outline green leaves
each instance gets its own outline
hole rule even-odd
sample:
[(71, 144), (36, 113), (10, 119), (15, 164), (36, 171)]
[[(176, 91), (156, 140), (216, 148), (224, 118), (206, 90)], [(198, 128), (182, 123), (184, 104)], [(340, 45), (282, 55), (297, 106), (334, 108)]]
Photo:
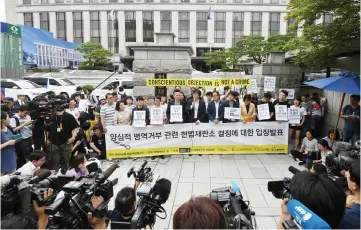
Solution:
[(103, 48), (99, 43), (88, 42), (86, 43), (82, 43), (76, 50), (82, 53), (83, 53), (85, 60), (87, 60), (82, 63), (83, 66), (92, 67), (97, 66), (101, 66), (105, 65), (108, 61), (109, 57), (113, 54), (109, 51)]

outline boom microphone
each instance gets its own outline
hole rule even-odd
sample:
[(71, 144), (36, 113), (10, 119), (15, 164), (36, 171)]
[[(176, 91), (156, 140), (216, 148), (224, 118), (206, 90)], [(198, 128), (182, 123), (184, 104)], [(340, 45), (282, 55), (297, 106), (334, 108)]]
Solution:
[(160, 201), (160, 204), (164, 204), (168, 199), (171, 191), (171, 181), (167, 180), (169, 179), (162, 178), (157, 181), (156, 182), (153, 188), (153, 193), (155, 197), (155, 201), (156, 200)]
[(51, 175), (51, 172), (47, 170), (45, 171), (43, 171), (36, 176), (31, 178), (26, 182), (30, 184), (35, 184), (48, 177)]
[(300, 170), (292, 166), (289, 166), (288, 171), (289, 169), (289, 173), (290, 172), (294, 175), (299, 172), (300, 172)]
[(100, 184), (104, 182), (118, 167), (119, 169), (119, 165), (115, 164), (112, 165), (103, 173), (97, 178), (97, 183)]
[(331, 229), (331, 228), (327, 222), (326, 222), (300, 202), (296, 200), (292, 199), (292, 200), (288, 201), (287, 206), (288, 211), (292, 217), (293, 220), (304, 229)]

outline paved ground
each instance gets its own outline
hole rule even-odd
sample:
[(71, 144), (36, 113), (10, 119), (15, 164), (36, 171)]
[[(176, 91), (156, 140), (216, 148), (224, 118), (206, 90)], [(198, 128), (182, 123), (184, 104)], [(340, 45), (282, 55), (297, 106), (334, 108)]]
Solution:
[[(290, 165), (300, 168), (288, 155), (217, 155), (189, 156), (175, 155), (163, 160), (149, 160), (148, 166), (151, 166), (155, 173), (155, 179), (159, 176), (171, 180), (172, 184), (171, 196), (164, 206), (169, 216), (164, 220), (158, 218), (154, 228), (161, 229), (172, 228), (172, 217), (178, 207), (192, 196), (209, 194), (211, 189), (228, 186), (233, 179), (239, 184), (242, 193), (245, 199), (250, 201), (252, 208), (256, 213), (256, 219), (259, 229), (276, 229), (280, 213), (280, 200), (274, 198), (272, 194), (267, 191), (267, 182), (271, 180), (280, 180), (285, 177), (290, 177), (293, 175), (287, 170)], [(127, 178), (127, 172), (129, 168), (133, 166), (138, 167), (142, 164), (144, 157), (135, 161), (131, 159), (125, 160), (120, 163), (120, 167), (113, 174), (109, 179), (120, 178), (114, 189), (115, 196), (122, 187), (134, 185), (134, 178)], [(109, 205), (112, 210), (114, 206), (114, 196)], [(102, 165), (107, 168), (107, 162)]]

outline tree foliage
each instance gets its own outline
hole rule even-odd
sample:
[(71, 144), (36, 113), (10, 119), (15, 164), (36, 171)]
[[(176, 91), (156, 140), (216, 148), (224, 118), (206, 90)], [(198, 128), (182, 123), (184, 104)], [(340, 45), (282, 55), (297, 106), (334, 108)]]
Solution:
[[(291, 40), (288, 44), (290, 48), (299, 50), (295, 62), (308, 68), (323, 68), (330, 67), (335, 57), (338, 53), (344, 53), (359, 49), (360, 31), (360, 1), (356, 0), (291, 0), (288, 5), (289, 12), (286, 18), (293, 18), (294, 22), (289, 28), (294, 31), (298, 29), (302, 29), (302, 35)], [(315, 24), (315, 20), (320, 18), (325, 13), (333, 13), (333, 22), (329, 24)]]
[(222, 69), (234, 68), (234, 65), (237, 64), (238, 61), (240, 57), (238, 51), (235, 47), (234, 47), (227, 49), (223, 50), (219, 50), (214, 52), (209, 52), (204, 55), (208, 58), (205, 61), (207, 65), (220, 65)]
[(108, 60), (112, 55), (112, 53), (101, 46), (101, 44), (92, 42), (88, 42), (86, 43), (82, 43), (76, 50), (82, 53), (84, 56), (85, 61), (82, 63), (82, 67), (86, 67), (91, 68), (98, 66), (104, 66), (107, 62), (108, 64)]
[(245, 36), (240, 40), (238, 41), (236, 46), (242, 55), (247, 56), (253, 59), (253, 61), (260, 64), (263, 60), (263, 56), (265, 52), (265, 47), (267, 42), (265, 41), (264, 37), (260, 36)]

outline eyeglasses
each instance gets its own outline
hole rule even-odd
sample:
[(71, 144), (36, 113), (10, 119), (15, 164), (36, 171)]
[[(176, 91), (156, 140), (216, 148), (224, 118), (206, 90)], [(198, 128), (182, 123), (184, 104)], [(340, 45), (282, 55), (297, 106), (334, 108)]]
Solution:
[(115, 97), (112, 96), (110, 96), (106, 99), (113, 99)]

